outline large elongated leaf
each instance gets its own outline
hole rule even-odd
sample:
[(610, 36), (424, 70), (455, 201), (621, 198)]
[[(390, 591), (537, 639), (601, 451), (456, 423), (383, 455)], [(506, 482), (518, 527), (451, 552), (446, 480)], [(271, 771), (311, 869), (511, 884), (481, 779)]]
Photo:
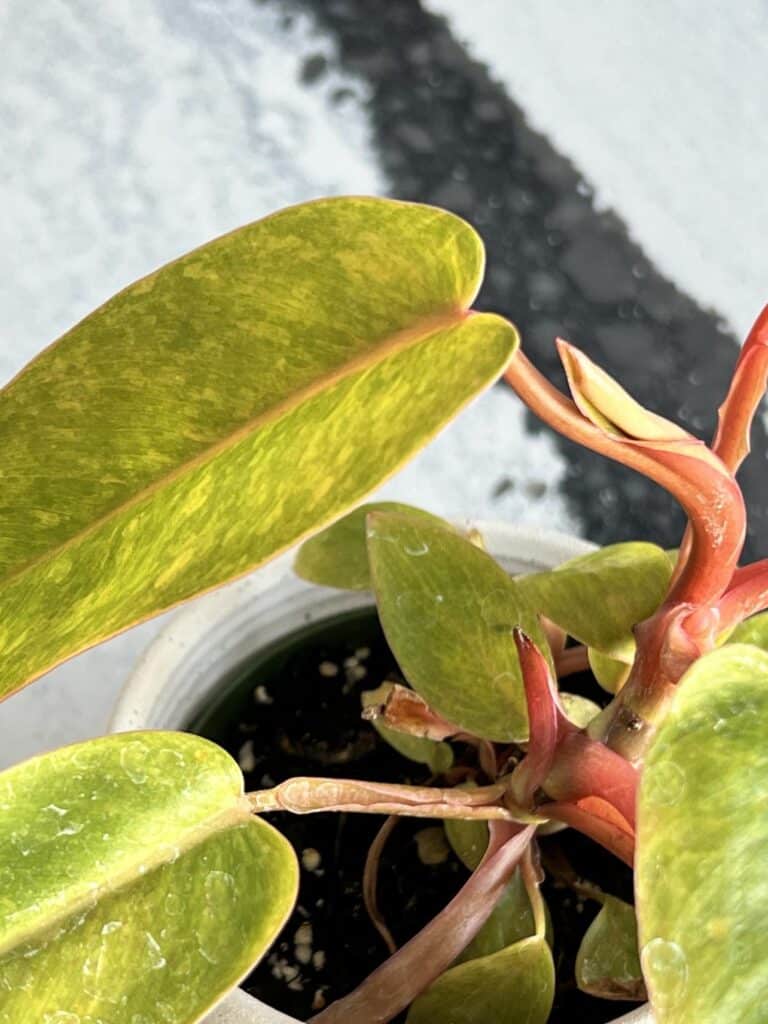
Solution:
[(384, 631), (401, 668), (411, 685), (440, 715), (473, 733), (498, 742), (527, 739), (527, 712), (520, 668), (512, 633), (513, 626), (521, 626), (543, 652), (549, 650), (539, 620), (520, 593), (519, 585), (487, 554), (461, 535), (394, 514), (376, 513), (369, 517), (368, 543), (375, 594)]
[(297, 888), (297, 864), (290, 845), (272, 827), (251, 816), (238, 768), (228, 755), (207, 741), (185, 734), (157, 732), (122, 734), (62, 749), (0, 774), (0, 1023), (137, 1024), (186, 1024), (195, 1020), (250, 969), (272, 942), (292, 907)]
[(658, 607), (665, 594), (673, 569), (666, 553), (655, 545), (639, 542), (629, 542), (610, 546), (569, 561), (555, 570), (526, 576), (518, 580), (521, 588), (531, 602), (546, 616), (581, 642), (620, 660), (625, 660), (633, 626), (651, 615)]
[(509, 946), (491, 955), (471, 960), (448, 970), (421, 996), (414, 1002), (408, 1014), (406, 1024), (546, 1024), (554, 997), (554, 968), (550, 948), (543, 937), (531, 937)]
[(28, 366), (0, 395), (0, 694), (6, 694), (69, 655), (152, 614), (248, 570), (342, 513), (414, 453), (471, 398), (499, 374), (518, 342), (513, 327), (497, 316), (465, 312), (479, 284), (484, 256), (479, 238), (462, 220), (432, 208), (365, 198), (326, 200), (294, 207), (212, 242), (129, 287), (78, 325)]
[(765, 739), (768, 720), (768, 654), (748, 645), (727, 645), (697, 661), (681, 680), (670, 712), (651, 747), (642, 776), (639, 801), (636, 892), (643, 971), (659, 1024), (724, 1024), (761, 1024), (765, 1021), (768, 986), (768, 892), (765, 869), (768, 840), (768, 746)]
[(361, 506), (304, 543), (299, 550), (294, 565), (297, 574), (308, 581), (327, 586), (352, 590), (368, 590), (372, 587), (366, 539), (366, 521), (368, 514), (378, 511), (396, 513), (414, 518), (428, 524), (453, 529), (450, 523), (416, 507), (396, 502), (372, 502)]
[(602, 907), (584, 935), (576, 958), (576, 978), (578, 987), (584, 991), (602, 998), (624, 1000), (646, 998), (638, 950), (637, 925), (634, 907), (612, 896), (606, 896)]

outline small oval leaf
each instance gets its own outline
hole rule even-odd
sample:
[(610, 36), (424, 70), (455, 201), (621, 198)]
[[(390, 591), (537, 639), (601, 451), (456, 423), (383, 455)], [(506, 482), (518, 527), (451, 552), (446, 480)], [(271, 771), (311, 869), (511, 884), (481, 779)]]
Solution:
[(612, 896), (605, 896), (603, 905), (583, 937), (576, 959), (576, 979), (578, 987), (583, 991), (601, 998), (623, 1000), (645, 1000), (646, 996), (638, 950), (637, 925), (634, 907)]
[(479, 820), (455, 819), (445, 819), (444, 825), (449, 842), (452, 848), (461, 861), (470, 871), (474, 871), (479, 865), (486, 851), (489, 840), (489, 832), (487, 823)]
[(582, 643), (620, 660), (626, 660), (626, 647), (634, 626), (654, 613), (663, 599), (671, 577), (672, 567), (666, 553), (656, 545), (640, 542), (629, 542), (609, 546), (571, 560), (554, 570), (522, 577), (519, 582), (524, 594), (538, 610)]
[(371, 590), (371, 582), (366, 537), (366, 519), (368, 514), (374, 512), (390, 512), (410, 517), (431, 525), (453, 530), (452, 525), (436, 516), (412, 506), (396, 502), (372, 502), (361, 506), (304, 543), (297, 554), (294, 565), (295, 572), (305, 580), (321, 585), (348, 590)]
[(534, 935), (536, 931), (534, 917), (529, 898), (519, 868), (507, 886), (499, 902), (481, 929), (459, 957), (457, 963), (463, 962), (492, 954), (514, 943)]
[(588, 648), (588, 658), (590, 668), (600, 686), (608, 692), (614, 694), (618, 692), (624, 684), (629, 676), (634, 658), (635, 649), (633, 640), (628, 646), (629, 661), (621, 660), (604, 654), (592, 647)]
[(299, 877), (291, 845), (272, 827), (250, 815), (239, 770), (227, 754), (209, 742), (187, 734), (154, 732), (120, 734), (55, 751), (3, 772), (0, 783), (0, 1023), (109, 1020), (110, 1024), (165, 1021), (181, 1024), (194, 1021), (245, 975), (271, 944), (293, 906)]
[(580, 729), (586, 729), (589, 724), (601, 711), (600, 706), (593, 701), (581, 695), (565, 692), (561, 692), (559, 696), (562, 707), (568, 719)]
[(543, 938), (534, 937), (525, 939), (488, 956), (471, 960), (450, 969), (442, 975), (411, 1005), (406, 1024), (534, 1024), (546, 1024), (554, 998), (554, 967), (550, 948)]
[(728, 636), (726, 642), (730, 644), (737, 643), (752, 644), (768, 652), (768, 612), (763, 612), (749, 618), (737, 625)]
[(723, 1024), (763, 1024), (768, 988), (768, 892), (763, 877), (768, 838), (768, 748), (765, 737), (768, 714), (768, 654), (753, 646), (729, 644), (697, 660), (678, 685), (672, 705), (649, 751), (641, 779), (638, 812), (636, 887), (642, 968), (658, 1024)]
[(440, 714), (469, 732), (498, 742), (527, 739), (527, 710), (519, 662), (511, 632), (519, 625), (544, 653), (550, 651), (538, 617), (521, 594), (520, 586), (487, 554), (461, 535), (392, 514), (376, 513), (369, 516), (368, 543), (376, 599), (383, 629), (404, 675), (414, 689)]

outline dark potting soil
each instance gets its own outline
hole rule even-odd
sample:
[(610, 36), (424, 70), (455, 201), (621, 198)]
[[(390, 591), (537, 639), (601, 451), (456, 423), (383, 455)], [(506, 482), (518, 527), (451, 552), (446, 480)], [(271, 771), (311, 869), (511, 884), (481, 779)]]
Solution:
[[(191, 730), (217, 741), (240, 762), (248, 790), (266, 788), (295, 775), (316, 775), (426, 784), (429, 770), (403, 758), (379, 738), (372, 726), (360, 718), (360, 692), (400, 675), (372, 609), (313, 624), (261, 654), (191, 725)], [(362, 898), (362, 875), (367, 851), (383, 820), (380, 816), (325, 813), (299, 817), (281, 813), (265, 815), (292, 843), (302, 866), (298, 905), (269, 953), (242, 984), (249, 993), (303, 1021), (359, 984), (389, 953), (368, 917)], [(579, 896), (570, 883), (577, 876), (600, 885), (604, 891), (631, 901), (631, 873), (614, 858), (570, 829), (542, 841), (542, 859), (553, 868), (542, 888), (553, 919), (558, 989), (550, 1024), (602, 1024), (634, 1005), (594, 999), (578, 991), (574, 979), (574, 960), (582, 935), (599, 906)], [(467, 878), (466, 870), (451, 852), (441, 864), (425, 865), (418, 856), (417, 834), (440, 823), (402, 818), (387, 842), (379, 871), (379, 904), (398, 945), (408, 940), (448, 902)], [(602, 695), (589, 675), (571, 677), (568, 689), (595, 698)], [(457, 761), (471, 761), (471, 750), (456, 744)]]

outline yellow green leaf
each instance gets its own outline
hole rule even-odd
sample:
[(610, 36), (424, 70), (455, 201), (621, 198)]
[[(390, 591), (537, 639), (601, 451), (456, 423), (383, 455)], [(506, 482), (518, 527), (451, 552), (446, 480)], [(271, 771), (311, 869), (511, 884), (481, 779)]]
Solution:
[(250, 569), (339, 516), (423, 446), (462, 406), (498, 376), (518, 344), (515, 329), (498, 316), (466, 312), (482, 279), (483, 249), (477, 234), (457, 217), (433, 208), (378, 199), (328, 199), (291, 208), (209, 243), (122, 291), (38, 356), (0, 395), (0, 696), (11, 692), (68, 656), (174, 604)]
[(488, 554), (457, 533), (389, 513), (374, 513), (368, 517), (368, 546), (375, 595), (384, 632), (406, 679), (438, 714), (476, 735), (500, 742), (527, 739), (527, 709), (518, 656), (512, 637), (513, 626), (521, 626), (543, 652), (550, 652), (540, 622), (520, 588)]
[(590, 668), (600, 686), (608, 692), (615, 694), (624, 684), (629, 676), (634, 658), (635, 650), (634, 639), (628, 638), (627, 646), (629, 653), (628, 660), (611, 657), (592, 647), (588, 648), (588, 658)]
[(534, 917), (529, 898), (519, 869), (514, 873), (501, 898), (482, 928), (462, 953), (457, 962), (463, 962), (492, 954), (520, 940), (533, 936), (536, 931)]
[(768, 748), (765, 737), (768, 714), (768, 654), (751, 645), (728, 644), (696, 661), (678, 684), (671, 709), (661, 725), (647, 756), (640, 784), (636, 866), (636, 901), (642, 966), (657, 1024), (724, 1024), (763, 1024), (768, 986), (768, 887), (765, 876), (765, 853), (768, 848)]
[(741, 643), (752, 644), (768, 652), (768, 611), (753, 616), (737, 625), (727, 637), (726, 643)]
[(576, 959), (576, 978), (578, 987), (583, 991), (602, 998), (622, 1000), (644, 1000), (646, 996), (638, 950), (637, 925), (634, 907), (612, 896), (605, 896), (600, 911), (590, 925), (582, 940)]
[(0, 774), (0, 1024), (108, 1021), (112, 1024), (191, 1024), (252, 968), (273, 941), (293, 906), (299, 873), (291, 846), (272, 827), (251, 815), (238, 767), (225, 752), (209, 742), (187, 734), (154, 732), (121, 734), (57, 750)]
[(567, 718), (580, 728), (585, 729), (589, 724), (601, 711), (600, 706), (593, 701), (581, 695), (567, 692), (560, 692), (560, 701)]
[(368, 514), (374, 512), (391, 512), (413, 517), (420, 521), (448, 529), (454, 529), (449, 523), (427, 512), (406, 504), (395, 502), (375, 502), (362, 505), (329, 527), (308, 540), (302, 545), (295, 560), (294, 567), (298, 575), (311, 582), (340, 589), (359, 590), (371, 590), (370, 572), (366, 542), (366, 519)]
[(546, 1024), (554, 998), (554, 967), (550, 948), (543, 937), (531, 937), (508, 946), (493, 954), (465, 962), (446, 971), (411, 1005), (406, 1024), (536, 1024)]
[(571, 560), (554, 570), (521, 577), (517, 581), (526, 598), (540, 612), (582, 643), (616, 659), (626, 661), (633, 626), (652, 615), (663, 599), (671, 577), (672, 567), (666, 553), (656, 545), (640, 542), (629, 542), (609, 546)]
[(453, 850), (462, 862), (470, 871), (474, 871), (479, 865), (487, 849), (489, 838), (488, 822), (479, 820), (457, 819), (445, 819), (444, 826), (449, 842)]

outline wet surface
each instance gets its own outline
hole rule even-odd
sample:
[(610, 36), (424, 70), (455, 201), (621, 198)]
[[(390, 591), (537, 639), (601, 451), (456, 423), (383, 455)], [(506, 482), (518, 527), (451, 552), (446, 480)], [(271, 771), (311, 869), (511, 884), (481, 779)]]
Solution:
[[(653, 268), (614, 213), (595, 211), (590, 189), (574, 167), (526, 124), (524, 115), (483, 66), (469, 58), (444, 21), (427, 13), (413, 0), (285, 0), (279, 5), (288, 12), (310, 12), (336, 42), (341, 66), (364, 79), (370, 89), (369, 111), (379, 158), (396, 197), (435, 203), (459, 213), (478, 227), (488, 247), (488, 274), (477, 306), (508, 314), (520, 327), (526, 352), (551, 379), (564, 383), (552, 342), (558, 333), (578, 345), (619, 379), (642, 402), (705, 438), (710, 436), (737, 352), (735, 339), (723, 331), (715, 314), (698, 306)], [(586, 535), (598, 543), (638, 537), (673, 546), (679, 540), (684, 518), (672, 499), (640, 476), (558, 440), (570, 463), (563, 490)], [(762, 421), (753, 430), (753, 455), (740, 474), (751, 516), (747, 554), (753, 557), (768, 546), (765, 513), (768, 486), (765, 482), (766, 434)], [(318, 81), (326, 72), (327, 63), (309, 56), (304, 64), (305, 81)], [(500, 452), (499, 491), (508, 486)]]

